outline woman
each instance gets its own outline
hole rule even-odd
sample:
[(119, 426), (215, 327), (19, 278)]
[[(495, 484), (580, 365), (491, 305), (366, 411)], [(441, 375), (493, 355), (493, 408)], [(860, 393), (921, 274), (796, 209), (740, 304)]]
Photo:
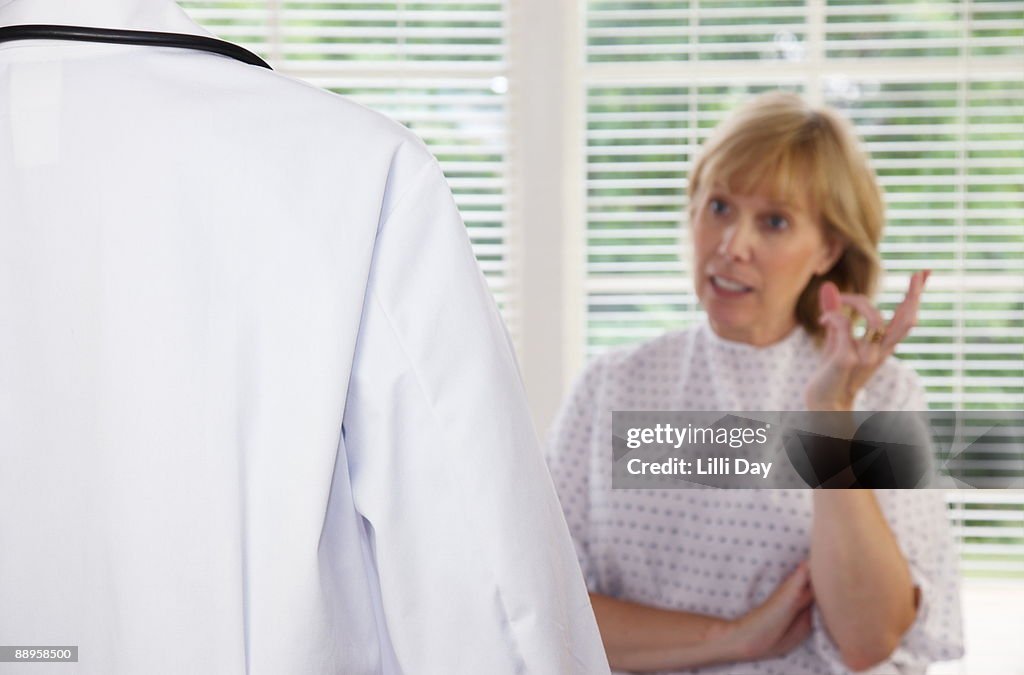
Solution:
[[(958, 657), (962, 651), (956, 569), (941, 493), (935, 491), (805, 490), (611, 490), (611, 410), (925, 410), (925, 397), (914, 372), (891, 356), (913, 325), (927, 272), (913, 274), (907, 296), (887, 324), (870, 300), (879, 272), (876, 252), (883, 225), (883, 204), (876, 181), (851, 131), (832, 111), (812, 109), (794, 95), (775, 93), (757, 98), (716, 131), (693, 168), (689, 186), (695, 289), (707, 316), (700, 325), (594, 359), (578, 382), (554, 429), (549, 462), (591, 593), (592, 602), (613, 669), (642, 672), (773, 673), (788, 675), (874, 670), (879, 673), (923, 673), (929, 662)], [(868, 323), (864, 337), (854, 337), (850, 315), (855, 312)]]

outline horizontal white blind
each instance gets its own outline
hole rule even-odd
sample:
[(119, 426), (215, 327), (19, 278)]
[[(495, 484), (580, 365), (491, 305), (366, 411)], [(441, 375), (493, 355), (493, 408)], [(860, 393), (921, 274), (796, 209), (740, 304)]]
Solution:
[[(898, 351), (923, 377), (933, 409), (1024, 410), (1024, 2), (918, 2), (906, 0), (588, 0), (585, 4), (585, 145), (580, 154), (586, 170), (586, 351), (592, 355), (616, 345), (634, 343), (689, 324), (701, 316), (689, 275), (685, 180), (695, 155), (713, 127), (746, 98), (768, 89), (788, 89), (839, 108), (856, 126), (886, 192), (887, 228), (882, 250), (886, 273), (878, 301), (888, 311), (901, 299), (911, 272), (933, 268), (916, 328)], [(951, 496), (967, 572), (1024, 577), (1024, 500), (977, 490)]]
[(961, 568), (966, 575), (979, 577), (1014, 578), (1024, 580), (1024, 514), (1024, 492), (995, 490), (980, 493), (976, 491), (957, 491), (946, 494), (953, 531), (961, 549)]
[(1024, 55), (1024, 43), (1021, 23), (1024, 18), (1024, 3), (1013, 1), (975, 2), (916, 2), (912, 0), (830, 0), (827, 4), (826, 55), (830, 58), (896, 57), (907, 58), (934, 56), (969, 56)]
[(882, 304), (893, 307), (904, 290), (895, 280), (923, 266), (935, 270), (934, 287), (926, 294), (918, 325), (901, 349), (901, 355), (921, 373), (935, 408), (1024, 410), (1024, 140), (1024, 74), (1011, 78), (980, 74), (961, 81), (943, 78), (865, 81), (859, 78), (843, 82), (848, 89), (832, 99), (854, 120), (873, 158), (875, 167), (887, 195), (888, 225), (881, 253), (891, 274), (881, 298)]
[(244, 2), (224, 0), (182, 0), (181, 4), (195, 20), (223, 38), (242, 44), (269, 57), (278, 70), (335, 72), (340, 66), (350, 70), (400, 64), (406, 70), (445, 67), (488, 74), (503, 65), (505, 58), (505, 9), (503, 0), (427, 0), (414, 2), (379, 0), (328, 0)]
[(507, 9), (504, 0), (425, 0), (413, 2), (376, 0), (328, 0), (243, 2), (227, 0), (183, 0), (179, 3), (196, 21), (220, 37), (240, 44), (264, 56), (278, 72), (292, 75), (341, 94), (392, 117), (422, 137), (441, 164), (467, 226), (478, 260), (515, 336), (517, 329), (514, 297), (510, 288), (508, 214)]
[(587, 54), (589, 62), (719, 61), (769, 58), (797, 47), (806, 37), (806, 9), (804, 0), (780, 0), (773, 2), (689, 2), (676, 0), (591, 0), (588, 4), (588, 27)]
[(780, 0), (773, 2), (746, 0), (589, 0), (587, 7), (587, 57), (589, 63), (773, 60), (802, 61), (812, 52), (833, 60), (871, 58), (908, 58), (970, 56), (1019, 56), (1024, 54), (1021, 25), (1024, 2), (1001, 0), (989, 2), (919, 2), (910, 0)]

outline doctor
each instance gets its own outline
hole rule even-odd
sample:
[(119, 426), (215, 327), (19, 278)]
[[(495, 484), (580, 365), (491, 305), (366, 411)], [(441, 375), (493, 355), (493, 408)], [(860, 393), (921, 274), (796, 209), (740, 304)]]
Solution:
[[(231, 58), (190, 49), (21, 39), (0, 45), (0, 645), (78, 645), (78, 664), (0, 664), (0, 673), (127, 674), (181, 673), (474, 675), (609, 672), (570, 539), (529, 421), (511, 346), (473, 258), (464, 228), (438, 165), (417, 138), (390, 121), (342, 98)], [(170, 0), (17, 0), (0, 3), (0, 25), (61, 24), (206, 35)]]

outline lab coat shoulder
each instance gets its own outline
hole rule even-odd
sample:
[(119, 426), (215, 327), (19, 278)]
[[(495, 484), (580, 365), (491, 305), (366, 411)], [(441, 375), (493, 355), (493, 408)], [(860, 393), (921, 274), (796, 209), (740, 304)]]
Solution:
[[(323, 198), (374, 203), (380, 206), (378, 224), (388, 215), (403, 193), (414, 184), (417, 174), (429, 167), (437, 168), (437, 162), (421, 139), (400, 123), (347, 97), (278, 73), (230, 62), (216, 64), (225, 71), (219, 75), (207, 74), (210, 89), (205, 96), (224, 110), (216, 116), (221, 124), (244, 128), (254, 152), (268, 153), (283, 173), (300, 177), (311, 193)], [(182, 77), (182, 87), (196, 86), (193, 79)]]
[[(408, 143), (418, 146), (425, 152), (425, 147), (417, 136), (395, 120), (348, 97), (299, 79), (273, 71), (243, 65), (228, 61), (218, 63), (223, 73), (208, 76), (208, 82), (214, 82), (239, 105), (248, 108), (247, 120), (262, 115), (264, 119), (285, 114), (290, 115), (290, 125), (273, 127), (271, 136), (277, 136), (291, 129), (298, 133), (321, 135), (327, 133), (356, 136), (371, 142), (394, 145)], [(258, 98), (262, 104), (255, 108), (251, 107), (254, 102), (250, 97)], [(212, 67), (207, 59), (203, 67), (208, 70)], [(195, 89), (194, 74), (190, 82)]]
[[(426, 196), (433, 192), (439, 197), (451, 201), (451, 193), (438, 162), (424, 143), (415, 133), (396, 121), (343, 96), (320, 90), (314, 90), (324, 95), (325, 119), (321, 122), (328, 130), (350, 144), (366, 144), (365, 148), (360, 147), (358, 153), (339, 157), (349, 171), (376, 171), (378, 179), (384, 180), (379, 225), (387, 221), (397, 204), (409, 193), (418, 192)], [(420, 225), (430, 227), (431, 219), (421, 219)], [(441, 222), (452, 222), (450, 218), (441, 217)], [(462, 227), (461, 219), (456, 218), (457, 224)]]
[(363, 167), (368, 156), (385, 155), (391, 156), (399, 149), (404, 150), (400, 156), (395, 156), (396, 161), (422, 166), (434, 159), (423, 141), (413, 132), (395, 120), (348, 97), (275, 73), (257, 73), (276, 80), (281, 90), (282, 100), (288, 101), (296, 120), (300, 122), (297, 128), (309, 135), (314, 135), (322, 142), (333, 137), (363, 143), (365, 147), (363, 155), (336, 157), (340, 166)]

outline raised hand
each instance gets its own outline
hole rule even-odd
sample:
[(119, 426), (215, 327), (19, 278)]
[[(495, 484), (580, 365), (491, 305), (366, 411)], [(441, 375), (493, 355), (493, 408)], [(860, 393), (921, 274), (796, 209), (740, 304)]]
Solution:
[[(820, 322), (827, 328), (821, 366), (811, 378), (805, 390), (805, 402), (809, 410), (850, 410), (857, 393), (915, 325), (922, 292), (930, 270), (912, 274), (907, 294), (887, 325), (879, 311), (865, 295), (841, 294), (835, 284), (828, 282), (822, 285), (819, 295), (821, 310)], [(841, 310), (844, 305), (850, 306), (865, 318), (868, 328), (864, 336), (858, 339), (853, 336), (851, 321)]]

